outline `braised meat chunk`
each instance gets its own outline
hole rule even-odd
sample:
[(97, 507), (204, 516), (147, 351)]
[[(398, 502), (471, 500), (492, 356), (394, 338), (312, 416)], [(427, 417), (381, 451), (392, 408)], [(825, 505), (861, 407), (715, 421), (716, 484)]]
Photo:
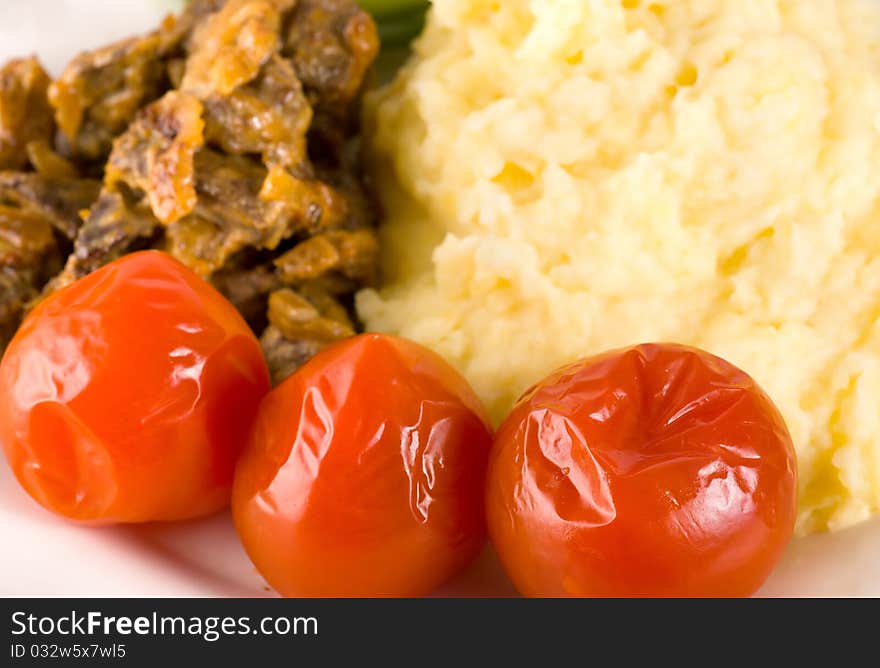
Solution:
[(281, 288), (282, 284), (270, 262), (265, 262), (244, 254), (238, 256), (237, 260), (229, 263), (228, 267), (216, 273), (213, 278), (213, 285), (232, 302), (255, 332), (263, 332), (268, 324), (268, 298), (271, 293)]
[(378, 255), (378, 241), (373, 230), (369, 229), (350, 230), (331, 230), (314, 236), (302, 242), (275, 260), (281, 280), (289, 284), (300, 284), (324, 277), (331, 273), (340, 275), (358, 284), (370, 284), (374, 281)]
[(196, 204), (194, 156), (203, 143), (202, 105), (197, 99), (185, 93), (172, 91), (142, 110), (126, 132), (116, 140), (106, 168), (105, 182), (110, 186), (122, 181), (133, 189), (145, 193), (154, 214), (162, 223), (170, 224), (189, 214)]
[(61, 257), (51, 225), (35, 213), (0, 205), (0, 350), (4, 349), (14, 334), (29, 302), (36, 297), (46, 280), (60, 267)]
[[(25, 310), (26, 306), (37, 294), (26, 272), (18, 267), (12, 267), (0, 266), (0, 351), (4, 350), (14, 336)], [(0, 246), (4, 245), (0, 241)]]
[(276, 384), (281, 383), (326, 346), (326, 342), (304, 339), (288, 338), (281, 330), (270, 324), (259, 339), (270, 370), (272, 382)]
[(355, 332), (346, 310), (330, 297), (320, 292), (297, 292), (288, 288), (270, 294), (268, 315), (270, 324), (283, 333), (286, 338), (309, 340), (321, 342), (329, 342), (350, 336)]
[(30, 211), (0, 205), (0, 267), (8, 268), (15, 267), (22, 268), (27, 276), (35, 281), (48, 279), (51, 275), (52, 261), (57, 261), (57, 242), (50, 224), (38, 215)]
[(72, 241), (76, 236), (81, 223), (80, 214), (94, 202), (100, 190), (100, 183), (91, 179), (79, 178), (47, 178), (37, 173), (13, 172), (0, 172), (0, 205), (31, 213), (39, 216), (66, 239)]
[(280, 32), (282, 24), (282, 12), (295, 4), (290, 0), (229, 0), (221, 10), (208, 16), (194, 31), (189, 44), (190, 55), (181, 87), (203, 98), (213, 94), (228, 95), (238, 87), (255, 79), (261, 68), (280, 47)]
[(296, 291), (286, 288), (270, 294), (268, 311), (269, 325), (260, 339), (274, 382), (281, 382), (326, 345), (353, 335), (355, 330), (347, 311), (333, 298), (319, 290), (306, 290)]
[(206, 114), (206, 140), (228, 153), (260, 155), (266, 164), (294, 168), (303, 168), (307, 159), (307, 147), (306, 134), (312, 122), (312, 110), (305, 96), (301, 83), (289, 62), (277, 56), (272, 56), (255, 79), (237, 88), (228, 95), (210, 94), (204, 99)]
[(281, 380), (328, 343), (353, 334), (357, 328), (350, 308), (353, 292), (375, 280), (378, 251), (373, 208), (361, 181), (356, 105), (378, 45), (375, 25), (351, 0), (193, 0), (179, 17), (167, 19), (155, 32), (77, 56), (53, 84), (34, 60), (10, 63), (0, 76), (0, 166), (18, 169), (0, 176), (0, 347), (17, 326), (28, 304), (42, 293), (61, 288), (125, 254), (147, 248), (164, 250), (210, 281), (234, 303), (261, 340), (275, 380)]
[(102, 161), (108, 156), (114, 138), (126, 129), (140, 108), (160, 96), (165, 75), (163, 63), (159, 59), (159, 38), (155, 33), (146, 37), (129, 39), (76, 57), (49, 89), (49, 99), (55, 110), (55, 117), (62, 134), (64, 153), (87, 162)]
[(47, 182), (37, 175), (11, 172), (0, 172), (0, 352), (4, 348), (14, 333), (29, 303), (37, 297), (45, 284), (62, 267), (64, 247), (69, 243), (67, 238), (76, 230), (78, 216), (73, 210), (82, 199), (90, 197), (96, 184), (85, 182), (78, 187), (76, 183), (64, 181)]
[(0, 170), (9, 169), (23, 169), (28, 163), (27, 147), (31, 142), (50, 139), (54, 131), (53, 111), (49, 104), (47, 95), (50, 82), (49, 76), (35, 58), (12, 60), (0, 69)]
[(309, 135), (314, 158), (332, 164), (339, 163), (346, 142), (357, 125), (356, 101), (365, 84), (366, 75), (379, 50), (379, 40), (377, 30), (370, 16), (363, 11), (354, 0), (299, 0), (286, 34), (283, 53), (290, 58), (313, 106), (315, 115)]
[(201, 26), (207, 18), (221, 10), (228, 0), (190, 0), (183, 11), (177, 16), (171, 15), (166, 18), (159, 30), (160, 41), (159, 50), (161, 57), (175, 58), (189, 52), (189, 44), (197, 27)]
[(73, 252), (68, 258), (63, 272), (52, 281), (50, 289), (59, 289), (84, 276), (127, 253), (153, 247), (158, 236), (159, 223), (143, 199), (138, 199), (126, 185), (120, 183), (117, 187), (105, 188), (89, 211), (76, 239)]
[(36, 173), (0, 172), (0, 354), (12, 337), (30, 303), (37, 298), (47, 281), (59, 271), (80, 225), (80, 210), (88, 206), (94, 200), (100, 186), (97, 182), (86, 179), (70, 178), (46, 178)]
[(233, 255), (246, 248), (274, 249), (284, 236), (287, 222), (280, 208), (265, 202), (259, 196), (266, 171), (261, 165), (245, 157), (227, 156), (205, 149), (196, 156), (196, 179), (197, 203), (192, 215), (168, 226), (166, 250), (205, 277), (224, 267)]
[(304, 85), (318, 104), (345, 114), (362, 87), (366, 73), (377, 55), (379, 47), (378, 35), (372, 19), (352, 0), (299, 0), (285, 40), (284, 53), (292, 59), (295, 68)]
[(27, 155), (31, 166), (41, 176), (52, 179), (76, 178), (79, 172), (74, 164), (57, 153), (49, 142), (44, 139), (28, 142), (26, 149)]
[(357, 219), (356, 213), (352, 211), (349, 200), (345, 194), (320, 179), (299, 177), (284, 169), (274, 167), (270, 169), (262, 188), (261, 197), (268, 202), (273, 202), (284, 209), (295, 224), (289, 232), (305, 231), (311, 234), (345, 225), (348, 221)]

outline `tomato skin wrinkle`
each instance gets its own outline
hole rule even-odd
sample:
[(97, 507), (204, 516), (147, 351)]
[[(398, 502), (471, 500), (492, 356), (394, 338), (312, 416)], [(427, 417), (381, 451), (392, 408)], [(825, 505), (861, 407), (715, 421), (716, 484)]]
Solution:
[(127, 255), (48, 297), (27, 317), (8, 348), (0, 365), (0, 442), (11, 468), (26, 491), (47, 509), (70, 519), (93, 524), (147, 522), (194, 518), (216, 512), (229, 504), (234, 464), (244, 445), (260, 400), (269, 390), (268, 371), (256, 338), (231, 304), (211, 286), (174, 259), (155, 250)]
[(246, 551), (270, 585), (286, 596), (405, 596), (427, 594), (464, 568), (484, 546), (486, 535), (483, 492), (491, 436), (482, 406), (462, 377), (434, 353), (409, 341), (370, 333), (328, 347), (272, 392), (263, 402), (250, 442), (237, 470), (233, 498), (233, 517)]
[(647, 344), (608, 353), (564, 367), (527, 391), (497, 433), (490, 457), (486, 494), (489, 533), (508, 574), (522, 593), (531, 596), (745, 596), (756, 592), (778, 560), (794, 529), (797, 481), (795, 452), (785, 423), (770, 399), (745, 372), (706, 352), (674, 344)]

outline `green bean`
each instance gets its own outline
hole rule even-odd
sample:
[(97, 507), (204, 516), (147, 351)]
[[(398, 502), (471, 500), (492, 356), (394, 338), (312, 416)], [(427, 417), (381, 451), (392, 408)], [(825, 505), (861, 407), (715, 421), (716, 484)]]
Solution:
[(383, 48), (394, 46), (406, 46), (423, 30), (426, 15), (420, 11), (416, 11), (377, 22), (379, 34)]
[(424, 12), (430, 3), (426, 0), (359, 0), (360, 5), (377, 19), (377, 23), (381, 23), (383, 19), (387, 17), (398, 16), (415, 12)]

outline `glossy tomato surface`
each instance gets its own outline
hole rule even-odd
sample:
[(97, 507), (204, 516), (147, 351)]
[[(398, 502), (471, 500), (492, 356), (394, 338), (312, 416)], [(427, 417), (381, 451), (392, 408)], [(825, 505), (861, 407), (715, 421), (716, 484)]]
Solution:
[(261, 573), (274, 588), (286, 596), (399, 596), (427, 594), (469, 563), (485, 542), (484, 482), (491, 437), (480, 403), (463, 378), (437, 355), (415, 343), (371, 333), (329, 347), (274, 390), (262, 404), (252, 439), (236, 472), (232, 512), (245, 548)]
[(747, 374), (719, 358), (695, 349), (662, 343), (613, 352), (563, 368), (525, 394), (497, 434), (490, 459), (487, 489), (487, 513), (491, 538), (509, 575), (522, 593), (531, 596), (747, 596), (759, 588), (779, 558), (792, 533), (796, 511), (796, 460), (789, 432), (771, 400)]
[(244, 445), (260, 399), (269, 389), (268, 373), (258, 342), (232, 305), (202, 279), (167, 255), (151, 251), (126, 256), (46, 298), (26, 319), (5, 353), (0, 370), (0, 441), (16, 477), (31, 496), (48, 509), (72, 519), (99, 523), (173, 520), (204, 515), (225, 507), (229, 500), (234, 464)]

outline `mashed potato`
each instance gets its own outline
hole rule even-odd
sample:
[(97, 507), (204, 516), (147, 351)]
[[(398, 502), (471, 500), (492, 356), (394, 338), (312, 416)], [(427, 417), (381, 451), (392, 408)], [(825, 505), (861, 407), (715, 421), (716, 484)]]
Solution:
[(525, 388), (559, 365), (599, 351), (645, 341), (676, 341), (701, 346), (745, 368), (770, 392), (788, 421), (800, 457), (800, 533), (852, 524), (880, 510), (880, 1), (870, 0), (437, 0), (413, 60), (393, 84), (373, 97), (368, 113), (372, 158), (387, 212), (384, 290), (360, 294), (357, 306), (369, 327), (414, 338), (441, 352), (464, 372), (499, 420)]

